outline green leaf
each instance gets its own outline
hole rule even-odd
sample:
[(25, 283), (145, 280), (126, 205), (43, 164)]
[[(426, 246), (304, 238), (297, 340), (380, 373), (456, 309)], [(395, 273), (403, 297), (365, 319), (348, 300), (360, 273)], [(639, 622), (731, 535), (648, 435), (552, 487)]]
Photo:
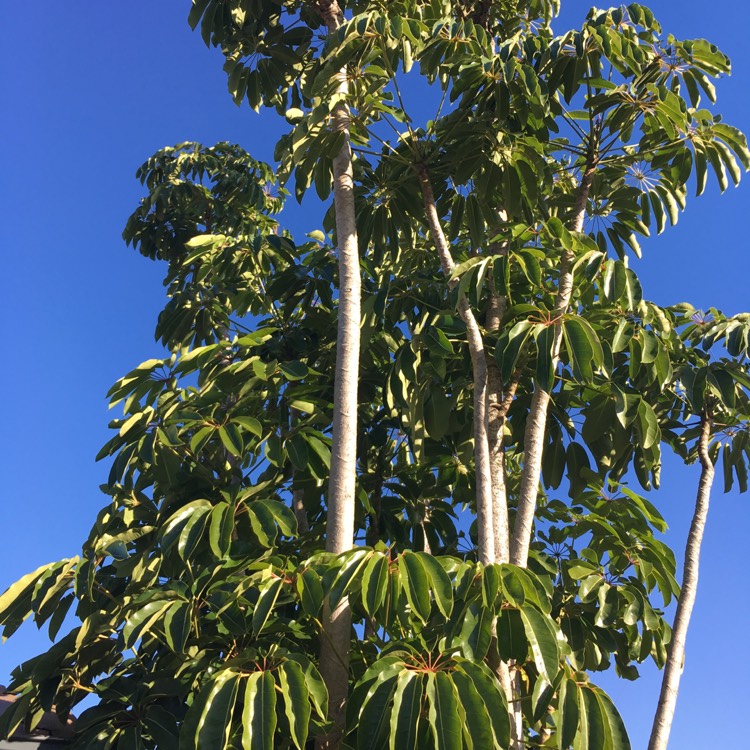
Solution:
[(164, 627), (167, 645), (176, 653), (183, 653), (191, 630), (191, 606), (189, 602), (184, 601), (173, 603), (168, 609), (164, 617)]
[(438, 387), (432, 387), (430, 391), (429, 395), (424, 404), (424, 415), (425, 427), (429, 436), (435, 440), (441, 440), (449, 430), (452, 403), (451, 399), (446, 394), (444, 388)]
[(531, 604), (544, 613), (550, 613), (550, 604), (543, 585), (533, 573), (526, 569), (508, 563), (500, 565), (500, 572), (504, 594), (510, 603), (519, 608), (526, 604)]
[(138, 640), (154, 626), (157, 621), (161, 619), (172, 604), (172, 600), (166, 599), (157, 599), (148, 602), (138, 607), (132, 614), (128, 614), (126, 618), (122, 633), (125, 648), (132, 648)]
[(329, 603), (332, 609), (336, 607), (340, 601), (347, 592), (350, 585), (362, 572), (369, 559), (373, 554), (372, 550), (364, 549), (357, 549), (344, 553), (338, 558), (343, 562), (332, 584), (328, 593)]
[[(509, 711), (505, 695), (502, 688), (495, 677), (490, 673), (488, 668), (483, 663), (474, 663), (461, 659), (458, 665), (458, 669), (472, 680), (477, 691), (481, 697), (491, 721), (494, 738), (494, 747), (503, 750), (509, 746), (511, 729)], [(481, 750), (477, 745), (475, 750)]]
[(261, 590), (253, 613), (252, 622), (252, 628), (256, 635), (260, 635), (266, 624), (280, 594), (283, 587), (283, 580), (277, 576), (268, 580)]
[(286, 504), (279, 500), (267, 498), (262, 498), (254, 501), (250, 507), (256, 511), (262, 510), (266, 511), (283, 535), (289, 537), (294, 536), (297, 531), (297, 522), (293, 512)]
[(190, 441), (190, 448), (193, 453), (196, 453), (200, 452), (216, 431), (216, 427), (212, 425), (203, 427), (197, 431), (194, 434)]
[(239, 674), (231, 670), (223, 670), (215, 675), (198, 696), (188, 711), (180, 733), (180, 750), (203, 750), (203, 748), (216, 748), (216, 750), (223, 750), (228, 747), (231, 728), (231, 718), (236, 698), (239, 682)]
[(587, 746), (589, 750), (605, 749), (609, 748), (607, 729), (602, 708), (594, 691), (588, 687), (580, 688), (580, 694), (579, 706), (581, 718), (581, 728), (584, 732), (588, 742)]
[[(276, 697), (275, 684), (272, 674), (268, 671), (252, 673), (246, 680), (246, 686), (242, 716), (242, 750), (273, 750), (276, 725)], [(210, 744), (204, 747), (212, 747)]]
[(374, 554), (367, 564), (362, 575), (362, 598), (365, 610), (371, 617), (375, 617), (377, 612), (384, 603), (387, 589), (389, 562), (383, 554)]
[(244, 445), (241, 434), (234, 424), (229, 423), (218, 428), (218, 432), (222, 443), (229, 453), (237, 457), (242, 457), (244, 450)]
[(593, 369), (595, 365), (601, 364), (603, 357), (603, 353), (597, 336), (588, 323), (576, 317), (566, 317), (563, 323), (563, 331), (567, 351), (570, 356), (572, 369), (575, 377), (585, 382), (590, 382), (593, 378)]
[(359, 717), (357, 736), (357, 750), (379, 750), (387, 745), (387, 735), (391, 721), (391, 701), (397, 685), (397, 674), (403, 671), (403, 665), (400, 661), (388, 669), (384, 669), (378, 676), (366, 695)]
[(306, 364), (299, 361), (290, 361), (290, 362), (279, 363), (279, 368), (288, 380), (293, 381), (301, 380), (308, 376), (309, 370)]
[(150, 705), (146, 712), (144, 722), (144, 733), (150, 737), (155, 743), (159, 750), (178, 750), (178, 728), (176, 719), (169, 711), (158, 705)]
[(298, 750), (304, 750), (308, 735), (308, 731), (311, 714), (311, 708), (304, 674), (299, 665), (291, 661), (286, 661), (281, 664), (277, 672), (280, 690), (284, 705), (284, 711), (289, 727), (291, 738)]
[(321, 608), (323, 603), (324, 593), (320, 577), (314, 570), (308, 568), (296, 577), (296, 587), (299, 595), (303, 610), (310, 616), (315, 618), (319, 617)]
[(464, 654), (471, 659), (480, 660), (485, 657), (490, 647), (492, 636), (492, 626), (494, 618), (493, 611), (483, 606), (480, 602), (474, 601), (464, 610), (460, 623), (460, 631), (457, 639), (461, 646)]
[(412, 670), (404, 670), (398, 678), (394, 695), (390, 721), (389, 744), (390, 750), (417, 750), (417, 744), (424, 687), (424, 676)]
[(520, 610), (521, 618), (523, 622), (526, 637), (530, 645), (536, 666), (540, 673), (548, 683), (553, 683), (560, 669), (560, 654), (556, 627), (550, 617), (546, 617), (535, 609), (529, 607), (525, 607)]
[(641, 446), (645, 451), (660, 442), (661, 434), (657, 418), (652, 407), (646, 401), (641, 400), (638, 407), (637, 422), (641, 437)]
[(568, 750), (573, 742), (578, 730), (579, 717), (578, 700), (579, 693), (577, 685), (571, 680), (564, 678), (559, 689), (558, 702), (555, 721), (558, 729), (557, 738), (557, 750)]
[(205, 507), (200, 507), (195, 510), (182, 529), (178, 540), (177, 549), (179, 555), (181, 559), (186, 560), (190, 558), (198, 545), (205, 532), (209, 517), (210, 510)]
[(529, 644), (525, 632), (524, 624), (519, 610), (506, 608), (501, 610), (497, 626), (498, 649), (501, 659), (507, 662), (513, 660), (524, 663), (528, 655)]
[(537, 333), (536, 337), (537, 353), (536, 379), (539, 387), (548, 392), (552, 390), (554, 385), (555, 375), (554, 360), (552, 354), (555, 328), (557, 324), (538, 324), (536, 327)]
[(496, 351), (496, 360), (501, 372), (502, 377), (505, 382), (509, 381), (513, 375), (517, 367), (527, 341), (531, 335), (535, 326), (530, 320), (521, 320), (514, 325), (509, 332), (507, 341), (503, 347), (499, 341)]
[(475, 684), (471, 678), (463, 672), (457, 670), (451, 673), (451, 678), (455, 686), (459, 702), (465, 714), (464, 730), (468, 746), (478, 748), (500, 748), (501, 746), (496, 740), (490, 718), (487, 712), (487, 704), (477, 689)]
[(308, 444), (306, 439), (302, 434), (298, 433), (285, 441), (285, 448), (292, 464), (297, 471), (305, 471), (308, 467)]
[(609, 747), (613, 750), (631, 750), (631, 746), (624, 723), (620, 715), (617, 711), (609, 696), (597, 687), (594, 691), (606, 724), (608, 732)]
[(612, 393), (615, 400), (617, 421), (626, 429), (636, 419), (641, 399), (637, 394), (627, 393), (623, 391), (617, 386), (612, 383)]
[(243, 428), (249, 432), (260, 438), (262, 435), (262, 428), (260, 422), (256, 419), (252, 417), (232, 417), (231, 422)]
[(398, 562), (403, 588), (411, 608), (416, 615), (422, 622), (426, 622), (430, 615), (431, 607), (429, 582), (425, 568), (419, 556), (415, 553), (407, 550), (399, 557)]
[(424, 567), (429, 578), (430, 588), (436, 604), (441, 613), (447, 618), (450, 617), (453, 606), (453, 591), (450, 579), (442, 566), (432, 554), (421, 553), (415, 553)]
[(234, 508), (228, 503), (220, 503), (214, 506), (210, 513), (209, 530), (209, 545), (214, 555), (219, 559), (223, 559), (229, 550), (232, 539), (232, 534), (234, 527)]
[(426, 691), (429, 709), (428, 714), (429, 725), (434, 739), (436, 750), (463, 750), (462, 731), (457, 698), (451, 678), (445, 672), (427, 673), (427, 682)]
[[(0, 597), (0, 623), (6, 623), (9, 612), (20, 605), (24, 608), (30, 605), (31, 594), (38, 579), (47, 571), (50, 566), (45, 564), (34, 571), (24, 576), (19, 580), (10, 586)], [(28, 605), (20, 603), (28, 601)], [(29, 609), (28, 614), (31, 613)]]

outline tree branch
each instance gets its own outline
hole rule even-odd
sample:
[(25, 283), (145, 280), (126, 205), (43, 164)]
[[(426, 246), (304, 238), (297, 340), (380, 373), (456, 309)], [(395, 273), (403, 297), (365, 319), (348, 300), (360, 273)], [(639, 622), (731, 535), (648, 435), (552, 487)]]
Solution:
[[(467, 329), (467, 339), (472, 362), (474, 393), (474, 440), (478, 541), (478, 559), (486, 565), (494, 560), (494, 538), (491, 513), (492, 503), (492, 487), (490, 469), (488, 433), (487, 386), (487, 359), (481, 332), (475, 316), (465, 296), (461, 294), (458, 301), (458, 312)], [(440, 223), (428, 170), (425, 165), (421, 164), (416, 167), (421, 187), (430, 235), (436, 247), (444, 275), (449, 279), (455, 267), (448, 244)], [(453, 279), (448, 282), (450, 288), (454, 288), (459, 279)]]
[(674, 716), (678, 692), (684, 661), (686, 636), (696, 598), (701, 547), (706, 524), (714, 473), (714, 467), (708, 451), (712, 425), (711, 417), (704, 413), (701, 419), (701, 433), (698, 448), (701, 470), (694, 513), (686, 545), (684, 561), (683, 583), (677, 606), (669, 651), (663, 677), (660, 695), (647, 750), (666, 750)]
[[(550, 394), (537, 385), (533, 394), (524, 437), (524, 463), (518, 501), (518, 507), (511, 542), (511, 562), (524, 568), (527, 564), (540, 478), (544, 439)], [(562, 316), (567, 312), (573, 293), (573, 266), (574, 256), (571, 250), (565, 250), (562, 255), (556, 300), (552, 315), (554, 330), (552, 346), (552, 370), (557, 369), (562, 339)], [(572, 231), (580, 232), (583, 226), (586, 206), (596, 170), (596, 154), (592, 151), (589, 156), (579, 185), (569, 226)]]

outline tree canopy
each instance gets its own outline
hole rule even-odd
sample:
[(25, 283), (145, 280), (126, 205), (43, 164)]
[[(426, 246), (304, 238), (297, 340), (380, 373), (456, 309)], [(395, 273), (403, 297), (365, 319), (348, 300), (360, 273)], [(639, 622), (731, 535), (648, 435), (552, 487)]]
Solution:
[[(7, 638), (30, 616), (48, 627), (54, 646), (13, 673), (18, 700), (1, 718), (1, 734), (53, 707), (63, 715), (91, 693), (98, 701), (76, 721), (80, 747), (293, 747), (426, 748), (544, 747), (613, 750), (630, 747), (621, 715), (595, 678), (604, 669), (633, 680), (645, 660), (668, 666), (678, 652), (663, 610), (678, 594), (675, 555), (658, 537), (666, 521), (643, 493), (659, 485), (662, 449), (703, 466), (699, 499), (708, 500), (714, 463), (721, 462), (725, 486), (747, 490), (750, 317), (649, 302), (627, 259), (676, 222), (691, 190), (702, 194), (710, 172), (723, 191), (750, 167), (746, 138), (714, 112), (714, 79), (730, 71), (729, 59), (706, 40), (674, 40), (642, 5), (590, 11), (579, 29), (553, 35), (554, 2), (289, 2), (194, 0), (188, 21), (224, 54), (230, 92), (237, 103), (275, 108), (283, 118), (275, 165), (260, 163), (238, 145), (185, 143), (156, 152), (137, 172), (146, 194), (127, 222), (123, 238), (142, 254), (165, 265), (168, 299), (155, 329), (168, 354), (141, 364), (112, 386), (109, 396), (123, 411), (99, 457), (112, 457), (103, 507), (79, 556), (44, 566), (15, 583), (0, 599), (0, 620)], [(282, 225), (289, 192), (301, 202), (311, 188), (330, 205), (321, 231), (294, 238)], [(354, 410), (341, 408), (342, 308), (356, 297)], [(338, 457), (336, 419), (345, 412), (354, 424), (351, 470)], [(407, 94), (416, 77), (434, 111)], [(82, 624), (59, 636), (69, 610)], [(334, 470), (352, 482), (333, 495)], [(361, 292), (343, 280), (353, 264)]]

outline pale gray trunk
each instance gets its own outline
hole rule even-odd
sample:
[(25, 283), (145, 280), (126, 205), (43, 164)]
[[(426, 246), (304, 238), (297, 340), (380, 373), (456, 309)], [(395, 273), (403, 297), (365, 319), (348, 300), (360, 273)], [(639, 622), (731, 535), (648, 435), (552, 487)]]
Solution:
[[(503, 441), (503, 433), (507, 411), (503, 410), (504, 396), (504, 386), (499, 368), (491, 356), (487, 359), (488, 441), (492, 496), (492, 519), (494, 542), (494, 562), (501, 563), (509, 562), (509, 528), (507, 494), (505, 476), (505, 455)], [(492, 290), (486, 315), (485, 326), (488, 331), (499, 330), (506, 303), (505, 298), (498, 295)]]
[[(487, 378), (487, 359), (481, 332), (467, 299), (462, 295), (458, 301), (458, 312), (467, 329), (467, 340), (472, 363), (473, 377), (474, 430), (475, 486), (477, 507), (478, 557), (483, 564), (490, 564), (494, 559), (494, 537), (492, 519), (492, 490), (488, 443)], [(437, 249), (442, 269), (446, 277), (450, 277), (454, 269), (454, 264), (449, 247), (441, 226), (427, 169), (422, 165), (418, 170), (430, 235)], [(455, 286), (457, 279), (450, 283), (451, 288)]]
[[(499, 368), (492, 357), (487, 357), (488, 444), (492, 500), (491, 505), (491, 516), (493, 532), (494, 563), (508, 563), (510, 558), (510, 536), (506, 480), (506, 470), (503, 434), (507, 413), (513, 400), (518, 382), (516, 377), (507, 388), (503, 382)], [(511, 730), (511, 744), (508, 750), (524, 750), (523, 731), (523, 717), (519, 687), (520, 683), (514, 667), (500, 660), (496, 654), (496, 662), (493, 666), (508, 701)], [(487, 331), (499, 331), (507, 303), (506, 297), (497, 293), (493, 277), (489, 274), (490, 295), (485, 317), (485, 327)], [(492, 250), (504, 255), (507, 251), (507, 243)], [(498, 218), (503, 222), (507, 220), (506, 211), (499, 209)], [(496, 621), (493, 625), (493, 649), (496, 650)]]
[[(342, 102), (335, 106), (331, 114), (331, 128), (345, 135), (344, 145), (333, 161), (333, 186), (339, 266), (339, 293), (337, 343), (335, 373), (331, 468), (329, 481), (326, 535), (326, 551), (340, 553), (352, 548), (354, 533), (357, 421), (357, 393), (360, 335), (361, 279), (355, 217), (353, 170), (349, 133), (350, 112), (347, 105)], [(320, 670), (329, 692), (329, 717), (333, 723), (332, 731), (316, 743), (319, 750), (337, 748), (341, 745), (345, 726), (345, 709), (348, 690), (351, 617), (348, 601), (344, 599), (332, 613), (327, 606), (323, 614), (321, 645)], [(336, 1), (320, 0), (317, 9), (330, 34), (334, 34), (343, 21), (343, 14)], [(346, 71), (342, 69), (337, 93), (346, 95), (348, 91)]]
[(648, 750), (666, 750), (674, 716), (678, 692), (684, 661), (686, 636), (696, 597), (699, 571), (700, 552), (709, 508), (710, 496), (714, 475), (714, 467), (708, 452), (712, 424), (710, 418), (704, 414), (698, 449), (701, 471), (694, 513), (685, 550), (683, 580), (677, 607), (671, 641), (664, 673), (659, 700), (650, 738)]
[[(516, 516), (511, 543), (511, 562), (524, 568), (527, 564), (540, 478), (545, 432), (550, 395), (537, 385), (533, 394), (524, 437), (524, 462)], [(563, 251), (556, 300), (553, 311), (554, 329), (552, 348), (552, 370), (557, 369), (563, 333), (562, 326), (562, 317), (567, 311), (571, 300), (573, 288), (573, 252)], [(577, 232), (582, 230), (587, 200), (596, 170), (592, 158), (581, 179), (575, 204), (570, 229)]]

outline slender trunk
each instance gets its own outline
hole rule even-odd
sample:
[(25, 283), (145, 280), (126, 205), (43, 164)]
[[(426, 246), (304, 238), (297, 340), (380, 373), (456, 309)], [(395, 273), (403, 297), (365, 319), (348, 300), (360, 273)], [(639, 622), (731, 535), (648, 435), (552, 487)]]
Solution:
[[(510, 535), (506, 479), (506, 470), (503, 432), (508, 411), (515, 395), (519, 378), (515, 376), (506, 389), (500, 371), (493, 357), (488, 357), (487, 362), (488, 378), (487, 382), (488, 440), (492, 501), (491, 510), (494, 545), (494, 563), (509, 563), (510, 555)], [(493, 639), (490, 654), (490, 664), (500, 683), (507, 698), (511, 730), (511, 743), (508, 750), (524, 750), (522, 705), (520, 699), (520, 680), (513, 664), (504, 663), (497, 652), (497, 620), (493, 624)], [(507, 303), (506, 297), (497, 293), (493, 277), (490, 273), (489, 280), (490, 295), (485, 317), (485, 327), (487, 331), (499, 331)], [(497, 214), (501, 222), (507, 221), (507, 213), (501, 208)], [(492, 251), (507, 254), (507, 242)]]
[[(519, 494), (517, 512), (511, 542), (511, 562), (524, 568), (527, 564), (539, 485), (546, 423), (550, 397), (549, 393), (537, 385), (533, 394), (524, 437), (524, 463)], [(556, 302), (553, 310), (554, 332), (552, 347), (552, 370), (557, 369), (563, 333), (562, 326), (562, 316), (567, 312), (573, 292), (573, 252), (565, 250), (562, 256)], [(596, 170), (595, 157), (591, 155), (581, 179), (574, 207), (570, 229), (577, 232), (582, 230), (587, 200)]]
[[(503, 431), (505, 423), (505, 414), (501, 413), (501, 405), (503, 401), (503, 385), (500, 369), (490, 356), (487, 363), (488, 376), (487, 385), (488, 415), (488, 443), (492, 497), (492, 519), (494, 542), (494, 562), (504, 563), (509, 561), (509, 528), (507, 494), (505, 478), (505, 456), (503, 442)], [(506, 305), (506, 299), (495, 293), (492, 287), (484, 327), (489, 331), (499, 330)]]
[(686, 636), (696, 596), (698, 580), (700, 552), (706, 523), (714, 474), (714, 468), (708, 452), (712, 423), (710, 417), (704, 414), (702, 418), (702, 428), (698, 448), (701, 470), (694, 513), (685, 550), (683, 581), (677, 607), (669, 652), (664, 673), (658, 705), (647, 750), (666, 750), (673, 719), (684, 660)]
[[(355, 215), (352, 157), (349, 136), (350, 113), (347, 105), (341, 101), (331, 112), (331, 127), (345, 136), (344, 144), (333, 161), (333, 186), (339, 265), (339, 294), (331, 468), (329, 481), (326, 538), (326, 550), (336, 554), (352, 548), (354, 533), (357, 420), (357, 389), (359, 360), (361, 285)], [(329, 715), (334, 728), (316, 743), (319, 750), (340, 747), (345, 725), (345, 708), (348, 692), (351, 616), (348, 601), (344, 598), (333, 612), (324, 607), (320, 663), (320, 670), (329, 692)], [(319, 0), (317, 10), (331, 35), (335, 33), (343, 21), (343, 14), (336, 0)], [(345, 95), (349, 92), (346, 71), (342, 69), (337, 93)]]
[[(473, 377), (474, 426), (475, 484), (477, 511), (478, 543), (478, 558), (484, 565), (494, 561), (494, 538), (492, 522), (492, 492), (488, 440), (487, 385), (487, 358), (479, 326), (466, 297), (462, 295), (458, 301), (458, 312), (467, 329), (467, 340), (472, 363)], [(455, 265), (446, 239), (440, 224), (428, 171), (424, 165), (419, 165), (418, 170), (430, 235), (437, 249), (442, 269), (447, 278), (451, 276)], [(455, 286), (457, 279), (449, 284)]]

